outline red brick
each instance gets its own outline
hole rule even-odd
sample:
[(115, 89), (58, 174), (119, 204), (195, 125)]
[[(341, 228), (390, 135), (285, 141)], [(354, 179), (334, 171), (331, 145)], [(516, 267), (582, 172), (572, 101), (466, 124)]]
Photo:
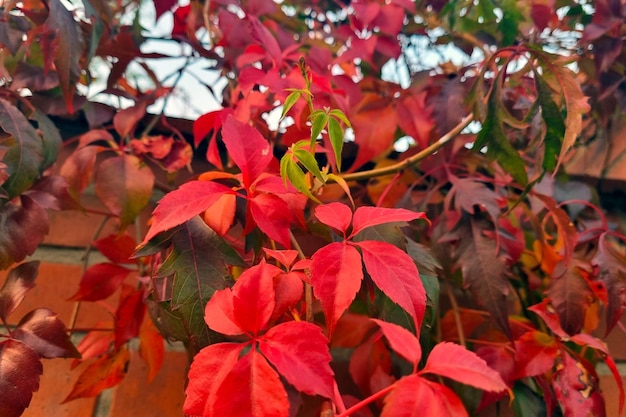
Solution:
[(607, 344), (609, 348), (609, 351), (614, 359), (617, 360), (626, 361), (626, 334), (623, 328), (626, 328), (626, 316), (623, 316), (621, 322), (621, 324), (625, 327), (621, 328), (617, 325), (611, 332), (604, 340)]
[(79, 399), (61, 405), (61, 403), (71, 391), (76, 378), (79, 374), (81, 367), (74, 370), (70, 370), (72, 359), (54, 359), (52, 360), (43, 360), (44, 370), (40, 383), (40, 389), (34, 394), (30, 405), (26, 410), (22, 417), (92, 417), (95, 404), (95, 398)]
[[(39, 269), (39, 274), (36, 280), (36, 286), (27, 293), (22, 303), (12, 314), (9, 318), (10, 324), (16, 324), (26, 314), (35, 308), (46, 307), (58, 314), (61, 320), (68, 326), (75, 303), (67, 300), (77, 291), (82, 271), (82, 267), (78, 265), (49, 263), (42, 262)], [(81, 329), (94, 327), (98, 321), (111, 321), (111, 314), (102, 304), (91, 302), (82, 302), (75, 327)], [(117, 304), (116, 295), (102, 302), (110, 305), (114, 310)], [(7, 271), (0, 271), (0, 282), (4, 282)]]
[[(616, 417), (620, 415), (618, 412), (619, 406), (619, 390), (617, 384), (615, 380), (612, 376), (604, 375), (600, 375), (600, 386), (603, 392), (605, 398), (606, 406), (606, 417)], [(626, 386), (626, 375), (622, 375), (622, 383)]]
[(184, 400), (184, 387), (187, 369), (187, 354), (183, 352), (166, 352), (163, 366), (152, 382), (147, 383), (148, 368), (137, 352), (133, 351), (131, 357), (129, 373), (115, 391), (113, 397), (110, 416), (119, 417), (169, 417), (184, 416), (182, 411)]

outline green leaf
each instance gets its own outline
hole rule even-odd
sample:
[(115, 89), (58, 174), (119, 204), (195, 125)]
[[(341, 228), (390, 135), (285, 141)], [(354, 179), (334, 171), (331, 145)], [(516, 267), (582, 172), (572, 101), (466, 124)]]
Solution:
[(329, 115), (343, 122), (346, 126), (351, 127), (351, 126), (350, 122), (346, 116), (341, 110), (337, 109), (334, 109), (330, 111)]
[(169, 307), (169, 311), (179, 319), (185, 332), (189, 339), (196, 338), (195, 342), (202, 347), (209, 343), (209, 330), (204, 321), (204, 307), (215, 291), (223, 289), (233, 284), (227, 265), (245, 266), (245, 264), (235, 251), (197, 216), (177, 228), (172, 237), (172, 250), (157, 272), (156, 279), (163, 278), (172, 282), (171, 298)]
[(6, 139), (0, 139), (0, 147), (7, 149), (2, 161), (7, 165), (7, 171), (10, 175), (6, 182), (2, 185), (10, 199), (20, 194), (30, 188), (40, 174), (43, 161), (44, 146), (41, 139), (26, 117), (14, 106), (4, 99), (0, 99), (0, 127), (12, 136)]
[(544, 147), (543, 168), (547, 171), (552, 171), (556, 169), (559, 153), (562, 143), (562, 139), (565, 133), (565, 125), (560, 111), (557, 105), (552, 99), (552, 95), (548, 85), (545, 82), (538, 74), (535, 74), (536, 86), (538, 93), (538, 98), (541, 105), (541, 115), (546, 127), (546, 131), (544, 141)]
[(316, 111), (311, 115), (312, 119), (311, 138), (312, 143), (317, 139), (328, 122), (329, 116), (322, 111)]
[(320, 170), (317, 162), (315, 158), (312, 154), (305, 150), (294, 150), (293, 153), (300, 163), (310, 172), (323, 183), (325, 182), (324, 178)]
[(487, 156), (492, 160), (496, 160), (504, 170), (511, 174), (514, 179), (521, 185), (526, 185), (528, 181), (525, 163), (517, 150), (510, 144), (502, 123), (501, 117), (509, 111), (501, 110), (502, 105), (500, 99), (502, 93), (500, 85), (502, 73), (500, 73), (494, 82), (495, 86), (492, 90), (488, 100), (488, 111), (481, 130), (478, 134), (473, 148), (478, 152), (483, 146), (487, 146)]
[(62, 146), (62, 138), (57, 128), (51, 120), (45, 114), (38, 110), (35, 110), (31, 117), (33, 119), (37, 122), (38, 126), (43, 138), (43, 162), (40, 170), (44, 170), (57, 161), (57, 158)]
[(328, 121), (330, 142), (334, 152), (338, 171), (341, 171), (341, 158), (343, 146), (344, 132), (336, 118), (329, 118)]
[(286, 154), (281, 160), (280, 167), (281, 176), (283, 180), (288, 179), (295, 188), (314, 201), (320, 203), (320, 202), (310, 191), (303, 170), (299, 166), (297, 162), (293, 160), (290, 154)]
[(517, 0), (506, 0), (501, 3), (501, 10), (503, 14), (502, 18), (498, 23), (498, 28), (502, 34), (502, 46), (508, 46), (513, 45), (518, 34), (518, 27), (520, 22), (524, 20), (522, 13), (518, 9), (518, 4)]
[(543, 78), (546, 83), (552, 86), (557, 86), (565, 100), (565, 105), (567, 113), (565, 120), (565, 130), (562, 145), (557, 163), (557, 168), (563, 160), (567, 152), (574, 144), (582, 129), (582, 118), (583, 114), (587, 114), (591, 108), (588, 102), (588, 98), (584, 95), (575, 73), (567, 67), (570, 62), (567, 58), (558, 55), (546, 53), (542, 51), (534, 51), (535, 56), (539, 58), (544, 69)]
[(289, 94), (285, 100), (284, 104), (283, 105), (283, 110), (281, 114), (281, 119), (285, 117), (285, 116), (288, 112), (295, 104), (299, 99), (301, 96), (301, 92), (300, 90), (296, 90)]

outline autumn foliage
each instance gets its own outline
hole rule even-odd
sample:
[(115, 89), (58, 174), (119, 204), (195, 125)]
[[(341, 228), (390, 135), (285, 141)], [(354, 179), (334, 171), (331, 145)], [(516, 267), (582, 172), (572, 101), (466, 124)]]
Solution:
[[(613, 159), (611, 148), (623, 130), (624, 7), (620, 1), (376, 1), (223, 0), (130, 2), (27, 0), (0, 4), (0, 268), (10, 270), (0, 293), (0, 416), (20, 416), (38, 389), (43, 359), (65, 357), (88, 362), (65, 401), (96, 395), (123, 380), (135, 338), (153, 379), (163, 360), (164, 340), (183, 342), (190, 359), (184, 413), (191, 416), (412, 416), (427, 410), (429, 416), (480, 416), (495, 406), (510, 407), (516, 416), (605, 417), (605, 403), (595, 366), (603, 361), (614, 375), (624, 407), (622, 378), (602, 338), (619, 328), (626, 300), (626, 240), (610, 206), (604, 207), (595, 190), (579, 180), (590, 158), (597, 166)], [(38, 261), (29, 260), (49, 230), (48, 211), (101, 212), (117, 224), (117, 234), (96, 237), (88, 251), (99, 251), (107, 262), (86, 263), (80, 285), (68, 303), (102, 302), (115, 294), (111, 322), (87, 332), (75, 347), (69, 339), (76, 323), (62, 323), (53, 311), (38, 308), (10, 327), (8, 317), (36, 283)], [(196, 62), (221, 78), (213, 84), (196, 77), (219, 108), (194, 116), (189, 126), (164, 114), (168, 103)], [(157, 25), (174, 22), (164, 37), (156, 40), (141, 27), (154, 8)], [(169, 76), (157, 76), (156, 67), (182, 62)], [(621, 162), (599, 166), (598, 177)]]

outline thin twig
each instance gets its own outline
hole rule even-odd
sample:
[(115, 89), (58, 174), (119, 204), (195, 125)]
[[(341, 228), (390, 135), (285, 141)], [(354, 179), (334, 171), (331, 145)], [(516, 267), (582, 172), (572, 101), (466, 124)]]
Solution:
[(474, 119), (473, 112), (466, 116), (453, 128), (433, 143), (416, 154), (404, 160), (392, 165), (359, 172), (344, 174), (339, 175), (346, 181), (357, 181), (396, 173), (412, 166), (416, 164), (437, 151), (463, 131)]
[[(77, 321), (78, 316), (81, 305), (81, 301), (76, 301), (74, 304), (68, 327), (70, 334), (74, 332), (74, 328)], [(89, 265), (89, 256), (94, 246), (90, 243), (87, 247), (83, 255), (82, 276), (85, 273)], [(98, 240), (97, 239), (104, 228), (110, 217), (106, 216), (102, 221), (94, 234), (92, 241)]]
[[(309, 283), (305, 283), (305, 307), (306, 309), (305, 318), (307, 322), (313, 322), (313, 311), (312, 307), (313, 301), (312, 287)], [(294, 248), (298, 253), (298, 255), (301, 260), (305, 260), (306, 258), (298, 242), (295, 237), (291, 231), (289, 231), (290, 237), (291, 242)]]
[(451, 286), (445, 279), (443, 284), (445, 285), (447, 294), (451, 304), (459, 339), (459, 344), (465, 347), (467, 347), (460, 314), (458, 302), (457, 301)]

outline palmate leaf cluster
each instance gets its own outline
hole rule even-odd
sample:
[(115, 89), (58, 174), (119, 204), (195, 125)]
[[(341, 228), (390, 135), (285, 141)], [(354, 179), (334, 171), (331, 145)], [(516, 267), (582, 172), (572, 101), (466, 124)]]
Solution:
[[(553, 2), (499, 0), (283, 1), (82, 1), (80, 6), (56, 1), (32, 0), (0, 4), (0, 268), (9, 271), (0, 295), (0, 376), (0, 415), (20, 416), (38, 388), (43, 358), (72, 357), (87, 363), (65, 401), (94, 396), (122, 381), (136, 343), (153, 379), (164, 358), (163, 338), (183, 342), (190, 358), (184, 413), (205, 416), (377, 415), (408, 416), (425, 409), (438, 416), (486, 415), (496, 407), (508, 407), (519, 417), (532, 415), (604, 416), (616, 411), (604, 399), (595, 366), (603, 360), (614, 375), (623, 408), (622, 378), (602, 337), (619, 330), (626, 297), (626, 240), (619, 225), (622, 208), (607, 204), (601, 189), (591, 187), (604, 176), (624, 182), (619, 141), (624, 128), (623, 53), (624, 10), (620, 1)], [(84, 266), (81, 280), (69, 302), (97, 302), (115, 313), (105, 328), (89, 329), (78, 346), (71, 345), (65, 325), (49, 309), (37, 309), (15, 323), (10, 315), (36, 281), (38, 262), (28, 260), (49, 232), (49, 210), (104, 213), (116, 233), (95, 237), (87, 252), (98, 250), (106, 260)], [(203, 88), (192, 92), (215, 101), (220, 107), (182, 121), (167, 117), (164, 110), (190, 76)], [(160, 41), (143, 29), (146, 7), (153, 7), (158, 25), (173, 17), (173, 26)], [(156, 41), (179, 45), (183, 60), (169, 48), (154, 47)], [(105, 63), (109, 73), (97, 80), (97, 62)], [(159, 76), (162, 66), (172, 66), (171, 74)]]

